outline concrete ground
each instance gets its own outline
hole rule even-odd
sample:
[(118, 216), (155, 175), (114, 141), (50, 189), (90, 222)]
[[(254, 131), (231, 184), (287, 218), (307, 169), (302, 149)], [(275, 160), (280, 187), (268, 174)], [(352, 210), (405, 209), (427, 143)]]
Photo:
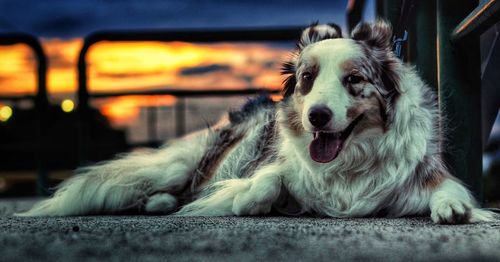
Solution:
[(329, 261), (333, 260), (350, 261), (376, 260), (381, 261), (428, 261), (432, 260), (449, 261), (500, 261), (500, 221), (490, 223), (467, 225), (435, 225), (427, 218), (384, 219), (380, 218), (352, 219), (269, 217), (183, 217), (161, 216), (96, 216), (53, 218), (25, 218), (11, 217), (13, 212), (26, 209), (34, 202), (30, 200), (0, 200), (0, 261), (76, 261), (80, 260), (101, 261), (207, 261), (214, 260), (237, 261), (269, 260), (290, 261)]

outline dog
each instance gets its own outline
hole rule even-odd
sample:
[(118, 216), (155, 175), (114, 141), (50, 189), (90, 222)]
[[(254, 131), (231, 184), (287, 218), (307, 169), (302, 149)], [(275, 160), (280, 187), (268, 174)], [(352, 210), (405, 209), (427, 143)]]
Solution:
[(397, 217), (430, 215), (433, 222), (454, 224), (487, 221), (494, 219), (491, 212), (478, 208), (472, 195), (460, 181), (452, 176), (444, 164), (441, 155), (442, 140), (436, 96), (411, 67), (402, 63), (391, 51), (392, 28), (385, 20), (372, 23), (361, 23), (352, 32), (350, 38), (343, 38), (340, 26), (329, 24), (314, 24), (303, 31), (295, 51), (283, 66), (283, 73), (288, 76), (284, 83), (282, 101), (274, 102), (265, 96), (251, 100), (238, 111), (231, 112), (218, 123), (210, 128), (190, 134), (155, 150), (125, 155), (114, 160), (81, 169), (77, 175), (62, 183), (52, 197), (39, 203), (19, 216), (59, 216), (101, 214), (117, 214), (134, 211), (153, 214), (170, 214), (182, 216), (224, 216), (261, 215), (276, 212), (287, 215), (310, 215), (334, 217)]

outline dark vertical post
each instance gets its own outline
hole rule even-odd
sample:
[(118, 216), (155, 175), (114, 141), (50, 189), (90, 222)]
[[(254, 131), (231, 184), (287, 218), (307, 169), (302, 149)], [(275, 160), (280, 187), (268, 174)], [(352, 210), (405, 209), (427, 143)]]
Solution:
[(409, 36), (409, 62), (415, 65), (420, 75), (425, 81), (429, 85), (437, 91), (437, 55), (436, 51), (437, 47), (436, 28), (436, 1), (421, 1), (415, 11), (415, 22), (410, 24), (412, 25)]
[(31, 46), (33, 48), (37, 61), (37, 75), (38, 88), (35, 100), (35, 105), (37, 109), (38, 120), (37, 127), (37, 135), (38, 139), (37, 152), (37, 164), (38, 168), (37, 183), (37, 195), (49, 195), (48, 184), (48, 178), (46, 150), (47, 142), (46, 143), (47, 131), (47, 118), (49, 106), (48, 99), (46, 82), (47, 68), (47, 58), (39, 41), (34, 38), (33, 42)]
[(350, 33), (354, 28), (361, 20), (365, 5), (365, 0), (350, 0), (349, 2), (348, 0), (347, 13), (346, 15), (347, 19), (348, 33)]
[(481, 125), (481, 96), (480, 73), (480, 60), (479, 37), (472, 37), (458, 44), (452, 45), (450, 40), (452, 31), (477, 5), (476, 1), (437, 0), (437, 22), (438, 86), (440, 105), (443, 118), (443, 128), (447, 139), (442, 148), (446, 162), (454, 175), (466, 183), (473, 192), (480, 200), (482, 196), (482, 160)]
[(78, 146), (79, 150), (78, 152), (79, 166), (84, 165), (88, 163), (89, 159), (89, 120), (90, 116), (89, 97), (87, 86), (88, 81), (87, 76), (87, 72), (86, 55), (91, 42), (86, 38), (84, 41), (84, 43), (79, 55), (78, 64), (78, 104), (77, 111), (79, 120), (78, 123)]
[(180, 137), (185, 134), (185, 124), (186, 126), (185, 119), (185, 98), (183, 97), (177, 97), (177, 99), (175, 107), (176, 130), (176, 137)]
[[(500, 105), (500, 87), (499, 89), (500, 77), (499, 71), (500, 65), (500, 37), (497, 35), (495, 40), (491, 47), (491, 51), (482, 75), (482, 111), (483, 115), (482, 120), (483, 148), (487, 145), (491, 131), (496, 119)], [(500, 23), (492, 27), (497, 31), (500, 31)]]
[(401, 11), (402, 1), (404, 0), (384, 0), (382, 5), (380, 8), (383, 12), (383, 14), (384, 18), (388, 20), (393, 26), (394, 27), (397, 23), (398, 22)]
[(384, 0), (376, 0), (376, 17), (384, 17), (385, 15), (385, 10), (384, 12), (385, 5)]

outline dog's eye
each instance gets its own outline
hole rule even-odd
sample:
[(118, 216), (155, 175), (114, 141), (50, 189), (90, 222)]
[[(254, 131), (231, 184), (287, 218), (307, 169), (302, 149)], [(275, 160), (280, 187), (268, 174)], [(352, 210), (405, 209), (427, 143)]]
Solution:
[(312, 74), (308, 72), (304, 72), (302, 75), (302, 79), (306, 81), (311, 81), (313, 77), (313, 75)]
[(346, 82), (351, 84), (355, 84), (359, 83), (364, 80), (363, 77), (362, 77), (358, 75), (348, 75), (346, 78)]

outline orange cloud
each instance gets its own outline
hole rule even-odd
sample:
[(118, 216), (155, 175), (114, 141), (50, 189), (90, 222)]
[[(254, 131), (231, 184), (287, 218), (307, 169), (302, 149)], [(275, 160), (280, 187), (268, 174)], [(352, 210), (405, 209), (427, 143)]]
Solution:
[[(270, 48), (261, 44), (197, 44), (177, 42), (168, 43), (152, 42), (129, 43), (123, 42), (102, 42), (93, 46), (89, 52), (88, 59), (90, 76), (89, 83), (90, 89), (94, 91), (116, 91), (143, 88), (217, 88), (247, 88), (255, 85), (277, 88), (280, 84), (278, 68), (269, 69), (262, 66), (271, 61), (282, 61), (289, 51), (285, 49)], [(217, 73), (185, 76), (180, 73), (182, 69), (210, 65), (219, 64), (230, 66), (231, 70), (223, 74)], [(244, 81), (238, 76), (244, 74), (253, 78), (272, 74), (276, 75), (267, 79), (272, 81), (262, 82)]]
[(170, 106), (174, 105), (176, 100), (175, 97), (167, 95), (163, 95), (161, 96), (127, 96), (112, 98), (96, 100), (95, 104), (100, 108), (102, 114), (109, 118), (114, 124), (119, 125), (125, 125), (129, 123), (135, 119), (138, 116), (140, 107), (147, 107)]
[(32, 94), (36, 92), (36, 81), (35, 66), (33, 59), (33, 54), (27, 46), (22, 44), (17, 44), (10, 46), (0, 46), (0, 94), (23, 94), (30, 93)]

